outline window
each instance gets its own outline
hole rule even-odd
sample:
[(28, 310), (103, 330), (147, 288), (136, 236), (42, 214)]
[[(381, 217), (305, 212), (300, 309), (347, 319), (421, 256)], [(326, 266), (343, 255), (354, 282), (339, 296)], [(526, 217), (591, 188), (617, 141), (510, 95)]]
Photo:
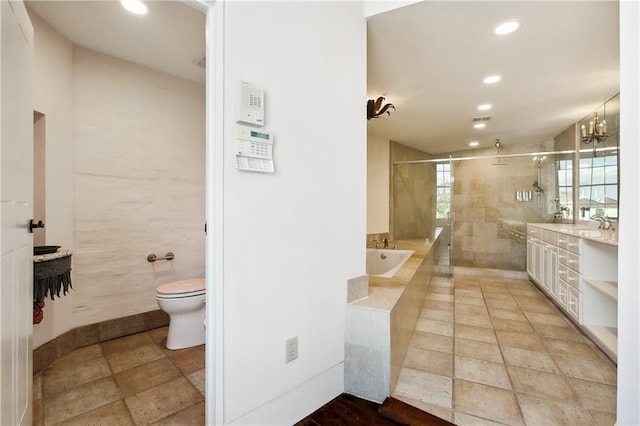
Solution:
[(618, 180), (617, 155), (608, 155), (608, 156), (589, 158), (581, 158), (579, 174), (580, 178), (579, 189), (579, 215), (581, 220), (587, 220), (593, 215), (600, 215), (614, 218), (618, 218)]
[(557, 213), (561, 213), (564, 219), (569, 219), (572, 217), (573, 203), (573, 160), (559, 160), (557, 165), (558, 169), (557, 171), (558, 175), (558, 190), (555, 209)]
[(450, 163), (436, 164), (436, 219), (447, 219), (447, 214), (450, 210), (451, 194), (451, 167)]

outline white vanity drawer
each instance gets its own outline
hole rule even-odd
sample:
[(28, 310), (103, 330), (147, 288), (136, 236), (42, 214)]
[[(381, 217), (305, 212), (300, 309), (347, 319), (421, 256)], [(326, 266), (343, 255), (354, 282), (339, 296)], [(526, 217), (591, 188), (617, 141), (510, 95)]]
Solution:
[(566, 266), (571, 269), (579, 273), (583, 272), (582, 271), (581, 266), (581, 256), (574, 253), (568, 252), (563, 250), (559, 250), (559, 263)]
[(567, 250), (568, 250), (574, 253), (579, 254), (581, 253), (581, 239), (578, 237), (568, 235), (566, 236), (567, 240)]
[(543, 230), (542, 233), (542, 240), (546, 242), (553, 245), (558, 245), (557, 241), (558, 237), (558, 235), (556, 232), (547, 230)]
[(562, 248), (566, 250), (567, 248), (568, 240), (568, 236), (567, 234), (559, 233), (557, 236), (557, 243), (558, 247)]
[(528, 235), (534, 238), (541, 239), (542, 239), (542, 229), (529, 225), (527, 225), (527, 235)]
[(567, 277), (566, 281), (568, 285), (580, 291), (581, 291), (582, 286), (581, 285), (581, 274), (578, 273), (571, 269), (567, 269)]
[(581, 308), (582, 300), (581, 302), (582, 293), (568, 285), (567, 290), (567, 303), (566, 308), (568, 313), (578, 324), (582, 324), (581, 313)]
[(558, 266), (558, 277), (565, 282), (569, 281), (568, 280), (568, 268), (566, 265), (560, 264)]
[(557, 300), (558, 304), (564, 309), (568, 308), (567, 307), (567, 288), (569, 287), (566, 282), (562, 280), (558, 280), (558, 291)]

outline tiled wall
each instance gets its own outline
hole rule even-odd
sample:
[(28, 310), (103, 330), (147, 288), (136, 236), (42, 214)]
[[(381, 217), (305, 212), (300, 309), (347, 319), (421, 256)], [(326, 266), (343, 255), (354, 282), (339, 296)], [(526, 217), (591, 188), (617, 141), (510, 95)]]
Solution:
[[(435, 219), (435, 165), (430, 163), (408, 164), (391, 166), (392, 179), (391, 188), (391, 197), (392, 213), (390, 219), (393, 239), (398, 240), (423, 239), (432, 235)], [(429, 154), (392, 141), (391, 148), (390, 162), (418, 160), (429, 159)]]
[[(483, 159), (454, 162), (453, 168), (455, 179), (453, 187), (452, 208), (456, 215), (453, 230), (453, 244), (452, 257), (453, 265), (524, 271), (526, 267), (526, 240), (525, 223), (530, 222), (549, 222), (553, 216), (550, 212), (550, 198), (553, 198), (553, 174), (546, 171), (552, 169), (550, 160), (542, 164), (545, 169), (540, 187), (547, 190), (543, 193), (536, 192), (533, 183), (537, 178), (537, 164), (532, 157), (513, 157), (500, 160), (503, 165), (496, 165), (497, 159)], [(528, 202), (516, 202), (515, 191), (532, 191), (533, 199)], [(535, 145), (528, 147), (518, 147), (533, 152), (538, 149), (543, 150), (547, 147)]]

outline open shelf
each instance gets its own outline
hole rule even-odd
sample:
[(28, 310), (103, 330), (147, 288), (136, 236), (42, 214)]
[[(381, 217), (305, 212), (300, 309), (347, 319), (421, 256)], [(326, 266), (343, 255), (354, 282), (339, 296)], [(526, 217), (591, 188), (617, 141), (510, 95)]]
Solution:
[(589, 285), (598, 290), (606, 296), (610, 298), (615, 301), (619, 300), (618, 299), (618, 291), (617, 282), (613, 281), (599, 280), (583, 278), (583, 282)]
[(592, 338), (597, 345), (615, 362), (617, 363), (617, 328), (588, 324), (584, 324), (583, 329), (587, 335)]

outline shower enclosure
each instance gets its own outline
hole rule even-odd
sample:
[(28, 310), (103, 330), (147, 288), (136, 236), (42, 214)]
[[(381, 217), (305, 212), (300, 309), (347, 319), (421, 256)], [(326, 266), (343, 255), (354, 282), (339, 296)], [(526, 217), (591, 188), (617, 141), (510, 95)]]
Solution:
[(435, 232), (442, 232), (438, 241), (436, 265), (439, 272), (451, 272), (451, 266), (459, 266), (526, 271), (526, 222), (572, 221), (573, 179), (571, 167), (575, 151), (560, 152), (540, 151), (535, 153), (498, 154), (401, 162), (393, 163), (392, 228), (394, 239), (432, 239)]

